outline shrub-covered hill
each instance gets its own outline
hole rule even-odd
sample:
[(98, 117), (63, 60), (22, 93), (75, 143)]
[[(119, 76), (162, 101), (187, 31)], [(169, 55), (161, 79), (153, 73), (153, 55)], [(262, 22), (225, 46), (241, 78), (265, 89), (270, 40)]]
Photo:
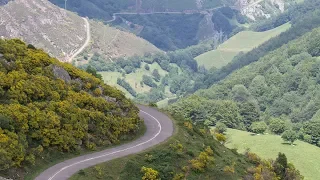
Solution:
[(38, 157), (42, 157), (41, 152), (48, 150), (67, 152), (78, 151), (82, 149), (88, 149), (92, 150), (98, 147), (116, 143), (126, 135), (134, 133), (139, 129), (141, 121), (138, 116), (138, 110), (130, 100), (126, 99), (123, 93), (105, 84), (100, 80), (91, 75), (68, 64), (62, 63), (46, 54), (42, 50), (36, 49), (31, 45), (27, 45), (20, 40), (15, 39), (11, 40), (0, 40), (0, 171), (5, 172), (9, 169), (27, 166), (37, 164)]

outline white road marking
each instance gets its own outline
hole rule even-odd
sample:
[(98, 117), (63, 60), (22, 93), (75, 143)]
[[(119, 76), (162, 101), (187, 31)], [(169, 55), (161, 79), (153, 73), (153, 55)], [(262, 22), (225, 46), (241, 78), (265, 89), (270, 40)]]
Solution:
[(132, 149), (136, 147), (138, 147), (147, 143), (153, 140), (161, 133), (162, 127), (158, 119), (155, 118), (155, 117), (144, 111), (141, 110), (139, 111), (149, 116), (154, 119), (158, 123), (159, 131), (150, 139), (146, 141), (131, 147), (121, 150), (116, 151), (111, 153), (106, 154), (91, 158), (86, 159), (72, 164), (64, 167), (62, 168), (52, 176), (47, 180), (53, 180), (53, 178), (61, 172), (71, 167), (81, 163), (96, 159), (121, 152)]

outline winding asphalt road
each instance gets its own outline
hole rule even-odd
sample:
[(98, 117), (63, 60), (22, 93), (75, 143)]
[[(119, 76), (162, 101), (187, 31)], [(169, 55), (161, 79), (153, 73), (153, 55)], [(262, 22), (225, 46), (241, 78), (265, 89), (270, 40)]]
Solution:
[(158, 144), (164, 141), (172, 135), (174, 130), (173, 124), (169, 117), (153, 108), (148, 107), (139, 105), (140, 112), (139, 116), (144, 119), (145, 124), (147, 129), (145, 134), (141, 137), (133, 142), (99, 152), (82, 156), (68, 160), (51, 167), (39, 175), (35, 180), (66, 180), (74, 174), (80, 170), (97, 164), (140, 152)]

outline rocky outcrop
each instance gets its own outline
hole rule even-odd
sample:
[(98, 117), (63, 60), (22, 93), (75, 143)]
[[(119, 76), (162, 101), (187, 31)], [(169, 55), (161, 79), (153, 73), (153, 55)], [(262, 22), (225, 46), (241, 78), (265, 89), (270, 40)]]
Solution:
[(68, 72), (63, 68), (59, 66), (55, 65), (52, 66), (53, 73), (55, 77), (56, 78), (64, 80), (66, 83), (70, 83), (71, 79), (71, 78)]
[(290, 0), (237, 0), (236, 5), (242, 14), (246, 16), (250, 19), (255, 21), (256, 19), (267, 18), (272, 17), (270, 16), (275, 15), (284, 12), (291, 2)]

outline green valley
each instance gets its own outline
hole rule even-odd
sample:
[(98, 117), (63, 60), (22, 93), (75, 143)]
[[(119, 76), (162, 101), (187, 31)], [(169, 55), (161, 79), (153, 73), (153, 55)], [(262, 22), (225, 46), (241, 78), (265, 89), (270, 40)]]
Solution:
[(320, 0), (116, 0), (0, 0), (0, 46), (0, 178), (35, 180), (85, 180), (89, 179), (132, 180), (300, 180), (320, 180), (319, 158), (320, 148)]

